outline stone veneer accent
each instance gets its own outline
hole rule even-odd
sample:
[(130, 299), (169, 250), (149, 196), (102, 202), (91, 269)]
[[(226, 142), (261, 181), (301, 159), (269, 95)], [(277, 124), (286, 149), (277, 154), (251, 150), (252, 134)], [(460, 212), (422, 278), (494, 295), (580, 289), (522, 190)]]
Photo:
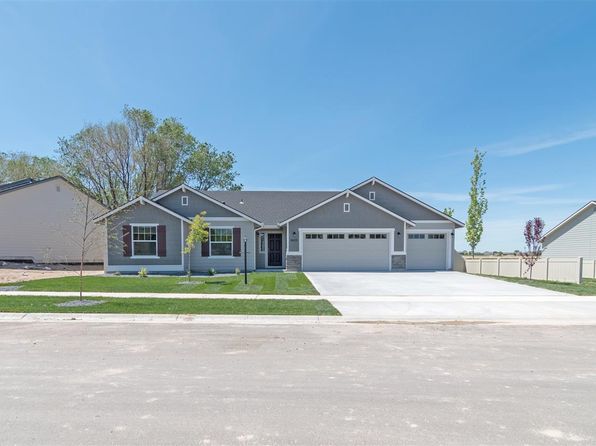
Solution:
[(287, 271), (296, 272), (301, 271), (302, 256), (300, 255), (287, 255), (286, 258), (286, 269)]
[(392, 264), (392, 271), (396, 271), (405, 270), (406, 268), (406, 256), (404, 255), (392, 255), (392, 260), (391, 258)]

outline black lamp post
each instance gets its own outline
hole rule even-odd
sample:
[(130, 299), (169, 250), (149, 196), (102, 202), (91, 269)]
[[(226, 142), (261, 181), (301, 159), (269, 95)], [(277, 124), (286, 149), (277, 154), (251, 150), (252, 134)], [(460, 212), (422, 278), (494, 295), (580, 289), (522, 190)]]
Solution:
[(248, 282), (247, 275), (247, 239), (248, 238), (244, 237), (244, 250), (243, 248), (244, 256), (244, 282), (246, 286)]

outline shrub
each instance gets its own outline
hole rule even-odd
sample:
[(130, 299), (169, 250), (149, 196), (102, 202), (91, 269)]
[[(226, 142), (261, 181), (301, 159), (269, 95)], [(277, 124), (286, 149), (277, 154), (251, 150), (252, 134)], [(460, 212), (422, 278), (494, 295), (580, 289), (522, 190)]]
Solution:
[(148, 277), (149, 274), (148, 273), (147, 268), (144, 267), (139, 270), (138, 275), (139, 277), (144, 278)]
[(208, 273), (210, 276), (214, 276), (217, 272), (216, 272), (215, 268), (209, 268)]
[(241, 271), (240, 268), (235, 268), (235, 274), (238, 275), (239, 275)]

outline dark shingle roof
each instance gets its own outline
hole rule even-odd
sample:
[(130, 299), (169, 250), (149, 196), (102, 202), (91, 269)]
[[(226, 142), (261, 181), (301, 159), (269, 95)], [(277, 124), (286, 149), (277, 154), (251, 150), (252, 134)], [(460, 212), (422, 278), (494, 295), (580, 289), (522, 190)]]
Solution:
[(274, 225), (307, 209), (341, 192), (342, 191), (200, 191), (203, 193), (245, 214), (250, 216), (266, 225)]
[(28, 185), (32, 184), (36, 181), (31, 178), (28, 178), (4, 184), (0, 184), (0, 192), (8, 191), (9, 190), (19, 188)]

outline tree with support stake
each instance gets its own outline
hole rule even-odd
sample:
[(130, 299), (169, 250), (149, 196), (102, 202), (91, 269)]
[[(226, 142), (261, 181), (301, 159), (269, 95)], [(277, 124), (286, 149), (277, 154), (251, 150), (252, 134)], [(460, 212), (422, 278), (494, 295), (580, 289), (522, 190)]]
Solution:
[(185, 248), (183, 252), (188, 255), (188, 268), (187, 273), (188, 281), (191, 281), (191, 253), (197, 244), (206, 243), (209, 239), (209, 224), (205, 220), (206, 211), (203, 211), (196, 215), (192, 220), (186, 240)]

